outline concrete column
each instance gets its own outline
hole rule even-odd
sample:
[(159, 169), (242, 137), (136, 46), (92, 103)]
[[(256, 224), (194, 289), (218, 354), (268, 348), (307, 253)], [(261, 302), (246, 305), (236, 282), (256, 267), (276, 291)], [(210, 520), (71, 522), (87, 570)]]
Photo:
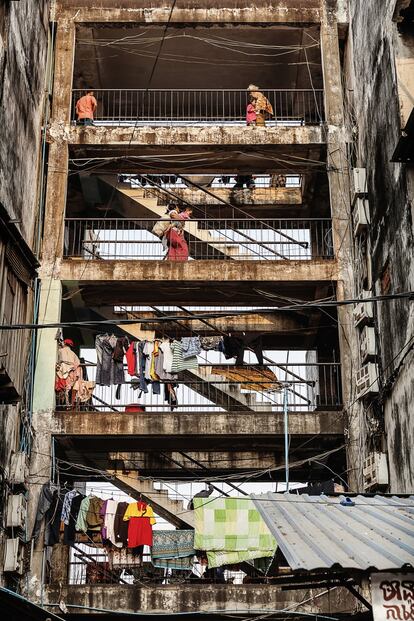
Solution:
[[(54, 409), (54, 386), (57, 344), (55, 339), (56, 329), (52, 328), (40, 329), (37, 337), (35, 379), (34, 384), (33, 411), (36, 412)], [(48, 279), (50, 280), (42, 280), (41, 285), (39, 312), (39, 323), (42, 324), (60, 321), (61, 305), (61, 295), (62, 289), (60, 280)]]
[(55, 52), (54, 84), (53, 88), (52, 109), (51, 122), (57, 122), (70, 123), (70, 118), (73, 72), (75, 48), (75, 24), (73, 20), (67, 19), (59, 19), (57, 23), (56, 35)]
[[(327, 159), (334, 249), (338, 264), (337, 300), (352, 298), (354, 293), (352, 226), (349, 175), (346, 146), (346, 131), (344, 119), (344, 106), (339, 47), (338, 28), (334, 11), (328, 8), (326, 3), (323, 7), (323, 14), (321, 26), (321, 50), (324, 86), (326, 125)], [(359, 345), (353, 325), (352, 306), (338, 307), (339, 333), (341, 356), (343, 399), (348, 432), (347, 444), (348, 466), (348, 477), (351, 488), (361, 490), (362, 460), (361, 452), (357, 442), (360, 414), (358, 404), (354, 404), (355, 395), (352, 391), (352, 379), (359, 364)]]
[(67, 142), (53, 142), (49, 148), (46, 197), (43, 237), (42, 244), (42, 266), (41, 271), (42, 277), (52, 278), (62, 255), (64, 240), (64, 220), (66, 207), (66, 203), (68, 172), (68, 160), (69, 156)]
[[(39, 330), (37, 338), (33, 404), (33, 424), (34, 434), (33, 438), (30, 468), (30, 491), (28, 511), (28, 535), (30, 539), (35, 519), (39, 497), (42, 485), (51, 480), (53, 464), (52, 460), (53, 452), (52, 439), (55, 402), (54, 386), (57, 345), (55, 338), (56, 328)], [(39, 311), (39, 323), (59, 322), (61, 309), (61, 284), (59, 280), (50, 279), (41, 281), (41, 287)], [(44, 523), (39, 537), (33, 546), (30, 573), (27, 585), (27, 594), (32, 600), (42, 602), (44, 561)]]

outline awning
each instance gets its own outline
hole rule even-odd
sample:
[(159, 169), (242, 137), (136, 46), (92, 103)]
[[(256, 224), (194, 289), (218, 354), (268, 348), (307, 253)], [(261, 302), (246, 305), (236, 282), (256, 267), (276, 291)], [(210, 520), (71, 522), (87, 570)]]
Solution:
[(3, 617), (10, 621), (27, 621), (31, 620), (36, 621), (63, 621), (63, 618), (54, 614), (31, 602), (24, 597), (10, 590), (0, 586), (0, 609), (3, 613)]
[(347, 502), (345, 496), (332, 497), (324, 495), (318, 496), (268, 493), (263, 495), (251, 495), (253, 501), (276, 540), (288, 563), (292, 570), (312, 571), (329, 569), (366, 570), (370, 569), (383, 570), (399, 569), (407, 565), (414, 566), (414, 497), (355, 496), (344, 506), (341, 502)]

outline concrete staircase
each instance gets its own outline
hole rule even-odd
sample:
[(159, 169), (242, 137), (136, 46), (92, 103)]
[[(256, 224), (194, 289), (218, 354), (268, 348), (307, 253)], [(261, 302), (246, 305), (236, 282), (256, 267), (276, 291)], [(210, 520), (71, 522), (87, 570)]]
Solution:
[[(151, 196), (149, 190), (144, 188), (131, 188), (127, 183), (119, 183), (116, 176), (108, 176), (100, 180), (118, 191), (119, 200), (114, 203), (114, 207), (124, 218), (166, 218), (167, 204), (160, 204), (161, 198), (156, 196), (157, 192), (156, 188), (151, 189)], [(186, 221), (185, 229), (189, 243), (189, 253), (191, 258), (198, 259), (207, 258), (211, 259), (236, 258), (241, 254), (240, 249), (241, 245), (243, 256), (250, 255), (248, 247), (243, 245), (243, 241), (233, 242), (221, 233), (200, 228), (196, 221)], [(142, 228), (151, 231), (153, 223), (149, 222), (145, 227), (145, 221)]]
[(111, 470), (107, 470), (108, 474), (111, 478), (111, 483), (132, 497), (138, 499), (142, 498), (146, 502), (152, 506), (154, 512), (168, 521), (178, 528), (194, 528), (194, 523), (193, 511), (187, 509), (187, 501), (171, 499), (167, 490), (156, 488), (153, 481), (145, 479), (140, 479), (137, 471), (131, 471), (127, 473)]
[(256, 402), (256, 396), (254, 393), (244, 394), (241, 391), (238, 383), (223, 383), (223, 376), (211, 373), (211, 367), (201, 367), (196, 371), (191, 372), (191, 381), (201, 380), (197, 386), (197, 392), (226, 410), (230, 410), (245, 411), (258, 409)]
[[(182, 373), (184, 383), (188, 381), (191, 389), (198, 394), (213, 402), (219, 407), (225, 410), (233, 410), (242, 411), (255, 410), (256, 398), (256, 394), (242, 394), (237, 383), (223, 383), (223, 377), (218, 375), (211, 374), (211, 367), (199, 367), (198, 371), (186, 371)], [(150, 340), (154, 338), (154, 332), (150, 330), (145, 330), (138, 321), (137, 324), (125, 325), (118, 325), (125, 333), (140, 339), (148, 338)], [(119, 314), (107, 308), (93, 307), (90, 309), (107, 320), (118, 319)], [(220, 382), (215, 384), (213, 381)]]

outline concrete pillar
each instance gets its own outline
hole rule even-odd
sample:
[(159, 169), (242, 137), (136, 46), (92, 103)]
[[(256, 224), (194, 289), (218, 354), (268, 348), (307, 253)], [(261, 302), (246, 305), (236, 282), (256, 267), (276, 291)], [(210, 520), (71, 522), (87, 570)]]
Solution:
[[(56, 332), (56, 328), (39, 329), (37, 337), (35, 374), (33, 404), (33, 411), (38, 412), (54, 409), (54, 386), (57, 344), (55, 338)], [(60, 321), (62, 288), (59, 280), (50, 279), (41, 281), (41, 286), (39, 310), (39, 323), (42, 324)]]
[(56, 142), (51, 144), (49, 148), (47, 182), (45, 211), (42, 247), (42, 277), (53, 278), (53, 274), (59, 260), (62, 256), (64, 241), (64, 223), (66, 204), (68, 173), (68, 162), (69, 156), (67, 143)]
[(75, 24), (73, 20), (65, 19), (59, 19), (57, 23), (56, 33), (55, 54), (54, 81), (53, 92), (51, 122), (57, 122), (70, 123), (70, 118), (73, 74), (75, 47)]
[[(324, 85), (328, 174), (332, 220), (334, 253), (337, 259), (339, 279), (337, 285), (337, 300), (354, 297), (352, 226), (349, 175), (346, 145), (346, 131), (344, 117), (344, 105), (339, 47), (338, 27), (334, 10), (329, 9), (326, 2), (323, 7), (323, 14), (321, 26), (321, 50)], [(341, 356), (343, 400), (349, 435), (347, 439), (348, 477), (351, 489), (361, 490), (362, 458), (357, 441), (360, 414), (358, 404), (354, 404), (355, 395), (352, 391), (352, 380), (355, 376), (355, 371), (359, 364), (359, 345), (353, 325), (352, 306), (338, 307), (339, 337)]]
[[(38, 330), (37, 340), (33, 403), (33, 427), (34, 431), (31, 456), (29, 486), (30, 490), (28, 512), (28, 535), (30, 539), (35, 519), (39, 496), (43, 484), (51, 480), (53, 464), (53, 451), (52, 440), (55, 400), (54, 390), (57, 343), (55, 339), (56, 328)], [(41, 281), (39, 313), (39, 323), (43, 324), (60, 321), (61, 303), (61, 284), (59, 280), (47, 279)], [(28, 582), (26, 586), (28, 596), (35, 601), (42, 602), (44, 562), (44, 523), (41, 532), (36, 542), (33, 546), (30, 572)]]

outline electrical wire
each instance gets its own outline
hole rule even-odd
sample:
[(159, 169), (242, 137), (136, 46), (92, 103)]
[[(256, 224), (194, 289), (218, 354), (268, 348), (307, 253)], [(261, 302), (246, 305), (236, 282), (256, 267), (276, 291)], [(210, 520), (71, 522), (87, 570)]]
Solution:
[[(166, 316), (168, 317), (124, 319), (97, 320), (43, 323), (17, 324), (4, 324), (0, 325), (0, 331), (20, 330), (31, 329), (38, 330), (43, 329), (64, 327), (83, 326), (88, 327), (107, 325), (129, 325), (137, 323), (148, 324), (179, 320), (183, 320), (183, 316)], [(186, 321), (193, 321), (201, 319), (210, 319), (228, 317), (235, 317), (250, 314), (266, 314), (278, 312), (285, 312), (300, 309), (317, 309), (326, 307), (331, 308), (356, 304), (362, 301), (359, 297), (353, 299), (301, 302), (272, 309), (266, 308), (254, 311), (238, 311), (219, 313), (206, 313), (194, 315), (186, 317)], [(381, 302), (398, 299), (407, 299), (411, 301), (414, 299), (414, 291), (407, 292), (374, 296), (364, 299), (363, 301)], [(271, 299), (280, 299), (280, 297), (258, 289), (262, 295)]]

